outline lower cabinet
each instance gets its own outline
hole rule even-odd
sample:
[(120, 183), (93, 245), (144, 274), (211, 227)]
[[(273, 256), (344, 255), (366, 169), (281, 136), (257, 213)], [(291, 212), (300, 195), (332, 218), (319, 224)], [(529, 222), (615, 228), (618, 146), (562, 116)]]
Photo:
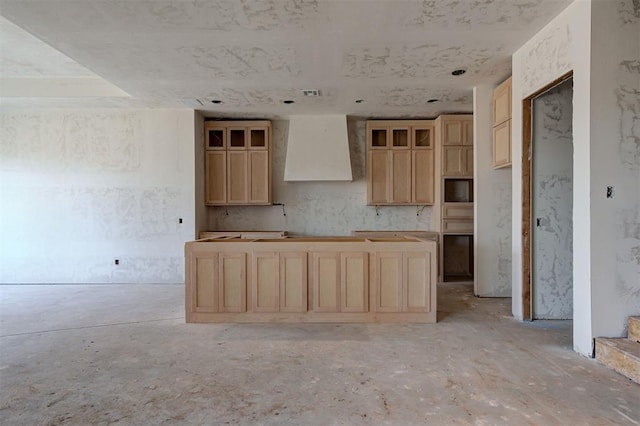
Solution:
[(307, 312), (307, 252), (254, 252), (252, 259), (252, 311), (257, 312)]
[(435, 259), (431, 253), (413, 252), (385, 252), (375, 254), (374, 275), (375, 300), (374, 309), (378, 312), (431, 312), (432, 286), (436, 284), (431, 280)]
[(312, 272), (312, 311), (317, 312), (368, 312), (368, 252), (311, 252)]
[(216, 253), (196, 254), (191, 265), (190, 278), (193, 282), (195, 291), (191, 299), (192, 309), (196, 312), (222, 312), (237, 313), (246, 311), (246, 253)]

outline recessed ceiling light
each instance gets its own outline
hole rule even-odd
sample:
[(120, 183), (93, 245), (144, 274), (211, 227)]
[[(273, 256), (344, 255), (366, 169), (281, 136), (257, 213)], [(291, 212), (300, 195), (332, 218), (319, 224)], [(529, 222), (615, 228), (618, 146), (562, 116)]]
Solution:
[(217, 99), (213, 99), (215, 100), (210, 101), (215, 104), (219, 104), (223, 102), (222, 101)]
[(457, 69), (450, 73), (454, 76), (457, 76), (462, 75), (466, 73), (466, 70), (462, 69)]
[(362, 103), (365, 101), (362, 99), (359, 99), (355, 100), (355, 103)]
[(430, 103), (434, 103), (440, 101), (437, 99), (430, 99), (426, 102)]
[(292, 104), (295, 102), (292, 100), (284, 100), (283, 103), (286, 104)]

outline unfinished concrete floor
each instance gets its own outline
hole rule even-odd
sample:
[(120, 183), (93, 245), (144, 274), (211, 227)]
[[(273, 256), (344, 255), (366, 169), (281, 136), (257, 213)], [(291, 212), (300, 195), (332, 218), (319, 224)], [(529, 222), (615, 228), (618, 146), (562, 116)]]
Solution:
[(571, 322), (517, 323), (510, 315), (510, 299), (475, 299), (471, 284), (448, 284), (439, 286), (439, 323), (426, 325), (280, 324), (242, 325), (184, 324), (182, 285), (104, 285), (0, 286), (1, 303), (0, 416), (1, 425), (112, 424), (204, 424), (353, 425), (366, 424), (423, 425), (458, 424), (565, 425), (638, 424), (640, 420), (640, 386), (597, 363), (571, 351)]

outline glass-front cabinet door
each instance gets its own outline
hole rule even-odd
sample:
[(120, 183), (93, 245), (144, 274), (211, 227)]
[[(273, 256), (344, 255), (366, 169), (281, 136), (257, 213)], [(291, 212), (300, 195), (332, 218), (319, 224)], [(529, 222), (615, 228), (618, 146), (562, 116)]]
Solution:
[(414, 126), (412, 129), (412, 138), (413, 144), (412, 148), (417, 149), (432, 149), (434, 145), (434, 128), (431, 126), (426, 126), (422, 127)]
[(392, 139), (392, 143), (391, 147), (397, 149), (409, 149), (410, 145), (409, 140), (409, 127), (404, 127), (402, 128), (392, 128), (391, 131)]
[(370, 138), (369, 147), (373, 149), (386, 149), (388, 146), (388, 130), (385, 126), (381, 128), (372, 128), (368, 134)]
[(231, 150), (245, 150), (247, 145), (246, 140), (246, 128), (228, 128), (228, 148)]
[(205, 145), (207, 150), (224, 150), (226, 147), (225, 128), (218, 128), (206, 127), (205, 136)]
[(249, 129), (249, 143), (248, 148), (254, 150), (264, 150), (268, 149), (269, 144), (268, 137), (268, 128), (257, 127), (253, 127)]

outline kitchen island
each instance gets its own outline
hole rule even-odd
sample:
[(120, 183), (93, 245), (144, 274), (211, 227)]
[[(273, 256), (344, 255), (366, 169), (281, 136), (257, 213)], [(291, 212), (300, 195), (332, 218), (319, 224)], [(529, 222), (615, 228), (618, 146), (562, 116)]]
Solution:
[(374, 238), (354, 237), (312, 237), (314, 238), (203, 239), (185, 243), (186, 291), (186, 322), (407, 322), (430, 323), (436, 320), (437, 242), (411, 237)]

